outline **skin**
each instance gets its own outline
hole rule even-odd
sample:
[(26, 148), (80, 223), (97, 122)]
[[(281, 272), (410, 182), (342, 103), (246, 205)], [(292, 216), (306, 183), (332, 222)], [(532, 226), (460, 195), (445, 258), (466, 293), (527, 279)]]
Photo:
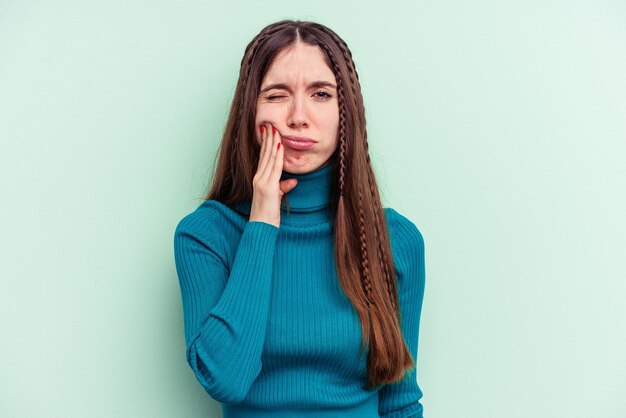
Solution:
[[(301, 174), (313, 171), (328, 163), (338, 144), (339, 109), (336, 87), (309, 87), (310, 82), (321, 80), (329, 82), (336, 86), (336, 79), (331, 69), (326, 63), (321, 48), (298, 42), (291, 48), (281, 51), (271, 64), (262, 83), (256, 107), (255, 130), (257, 143), (262, 144), (263, 136), (259, 128), (263, 124), (267, 132), (272, 133), (272, 126), (277, 129), (277, 136), (283, 150), (283, 159), (282, 170), (295, 174)], [(280, 135), (291, 135), (308, 137), (318, 141), (310, 150), (298, 150), (290, 148)], [(277, 83), (283, 83), (290, 89), (276, 88), (263, 92), (266, 87)], [(295, 186), (295, 181), (288, 186)]]
[[(250, 221), (262, 221), (280, 227), (280, 207), (283, 196), (297, 186), (297, 179), (279, 180), (283, 171), (295, 174), (304, 174), (315, 170), (327, 164), (337, 147), (338, 139), (339, 109), (336, 91), (336, 80), (330, 68), (325, 62), (322, 50), (318, 47), (296, 42), (293, 47), (281, 51), (270, 65), (262, 83), (257, 102), (255, 123), (258, 128), (255, 131), (256, 140), (260, 145), (259, 164), (253, 180), (253, 194)], [(282, 134), (308, 137), (318, 142), (309, 150), (298, 150), (290, 147), (288, 143), (282, 139)], [(314, 82), (330, 82), (330, 86), (310, 85)], [(278, 83), (282, 86), (272, 86)]]

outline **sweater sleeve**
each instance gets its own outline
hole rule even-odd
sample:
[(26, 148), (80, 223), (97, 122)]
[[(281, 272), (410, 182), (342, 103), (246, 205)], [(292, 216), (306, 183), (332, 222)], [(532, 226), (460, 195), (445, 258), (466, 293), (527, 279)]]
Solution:
[(259, 221), (248, 222), (243, 231), (232, 264), (229, 268), (215, 232), (219, 229), (212, 218), (215, 214), (209, 210), (196, 211), (181, 220), (177, 226), (174, 235), (174, 249), (176, 269), (179, 281), (182, 299), (186, 348), (186, 358), (200, 384), (213, 399), (226, 404), (238, 404), (245, 398), (251, 386), (261, 370), (261, 357), (268, 321), (274, 254), (279, 228), (271, 224)]
[(401, 327), (407, 347), (415, 362), (414, 367), (407, 372), (403, 380), (394, 384), (384, 385), (379, 392), (379, 413), (381, 418), (423, 418), (423, 406), (420, 401), (423, 395), (417, 382), (418, 342), (420, 319), (425, 286), (424, 241), (422, 235), (416, 226), (407, 218), (390, 208), (392, 225), (390, 235), (398, 286), (400, 311), (401, 315)]

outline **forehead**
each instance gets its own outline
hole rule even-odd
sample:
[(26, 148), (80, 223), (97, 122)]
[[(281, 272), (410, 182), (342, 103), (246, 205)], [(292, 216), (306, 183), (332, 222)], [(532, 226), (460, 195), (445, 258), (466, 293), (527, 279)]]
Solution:
[(293, 83), (293, 84), (302, 83), (312, 80), (322, 80), (331, 82), (335, 81), (334, 74), (326, 62), (324, 53), (320, 47), (306, 44), (298, 43), (294, 47), (281, 51), (272, 62), (265, 76), (263, 84), (268, 84), (280, 82)]

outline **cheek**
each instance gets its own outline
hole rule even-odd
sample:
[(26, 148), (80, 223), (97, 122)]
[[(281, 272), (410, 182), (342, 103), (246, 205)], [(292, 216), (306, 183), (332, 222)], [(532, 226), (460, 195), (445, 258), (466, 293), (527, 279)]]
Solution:
[(338, 138), (339, 120), (339, 116), (336, 114), (328, 114), (324, 119), (323, 123), (327, 131), (329, 136), (334, 139)]
[(266, 111), (263, 108), (263, 106), (257, 106), (254, 125), (255, 132), (255, 136), (258, 144), (260, 145), (261, 143), (261, 135), (259, 127), (263, 122), (268, 120), (268, 116)]
[(277, 114), (276, 109), (272, 109), (262, 105), (258, 105), (256, 110), (255, 121), (255, 128), (258, 135), (260, 135), (259, 127), (261, 123), (275, 121), (280, 119)]
[(281, 111), (281, 107), (275, 104), (263, 103), (258, 103), (256, 107), (256, 119), (259, 121), (270, 119), (277, 116)]
[(336, 106), (331, 108), (329, 107), (323, 114), (323, 118), (325, 125), (329, 127), (329, 129), (336, 129), (339, 125), (339, 110)]

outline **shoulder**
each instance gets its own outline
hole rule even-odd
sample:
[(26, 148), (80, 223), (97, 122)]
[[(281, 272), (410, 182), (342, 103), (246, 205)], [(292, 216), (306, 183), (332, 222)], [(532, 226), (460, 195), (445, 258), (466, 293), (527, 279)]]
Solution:
[(236, 215), (229, 213), (231, 210), (220, 202), (213, 200), (204, 200), (197, 208), (180, 219), (177, 224), (174, 231), (174, 240), (175, 244), (184, 240), (192, 240), (207, 247), (211, 247), (215, 249), (223, 247), (225, 242), (229, 239), (231, 234), (229, 226)]
[(388, 222), (390, 238), (392, 250), (396, 264), (401, 268), (407, 264), (419, 265), (423, 265), (424, 261), (424, 238), (422, 233), (413, 221), (395, 209), (388, 207), (385, 211)]
[(407, 244), (406, 240), (417, 246), (423, 247), (424, 243), (424, 238), (420, 230), (413, 221), (393, 208), (387, 207), (385, 211), (390, 232), (393, 236), (393, 239), (401, 241), (403, 244)]
[(173, 236), (174, 255), (177, 269), (186, 268), (196, 268), (201, 262), (203, 267), (207, 256), (220, 263), (227, 269), (228, 251), (228, 238), (224, 233), (224, 223), (214, 202), (210, 201), (203, 201), (196, 209), (182, 217), (176, 225)]
[(219, 201), (215, 200), (205, 200), (193, 211), (184, 216), (178, 223), (175, 228), (174, 237), (175, 241), (185, 238), (191, 238), (200, 241), (206, 245), (210, 244), (217, 247), (227, 247), (240, 238), (248, 221), (239, 212)]
[(217, 212), (215, 205), (212, 201), (206, 200), (199, 205), (196, 209), (182, 217), (176, 226), (175, 231), (175, 235), (188, 232), (193, 232), (202, 233), (207, 232), (207, 227), (211, 227), (216, 222)]

